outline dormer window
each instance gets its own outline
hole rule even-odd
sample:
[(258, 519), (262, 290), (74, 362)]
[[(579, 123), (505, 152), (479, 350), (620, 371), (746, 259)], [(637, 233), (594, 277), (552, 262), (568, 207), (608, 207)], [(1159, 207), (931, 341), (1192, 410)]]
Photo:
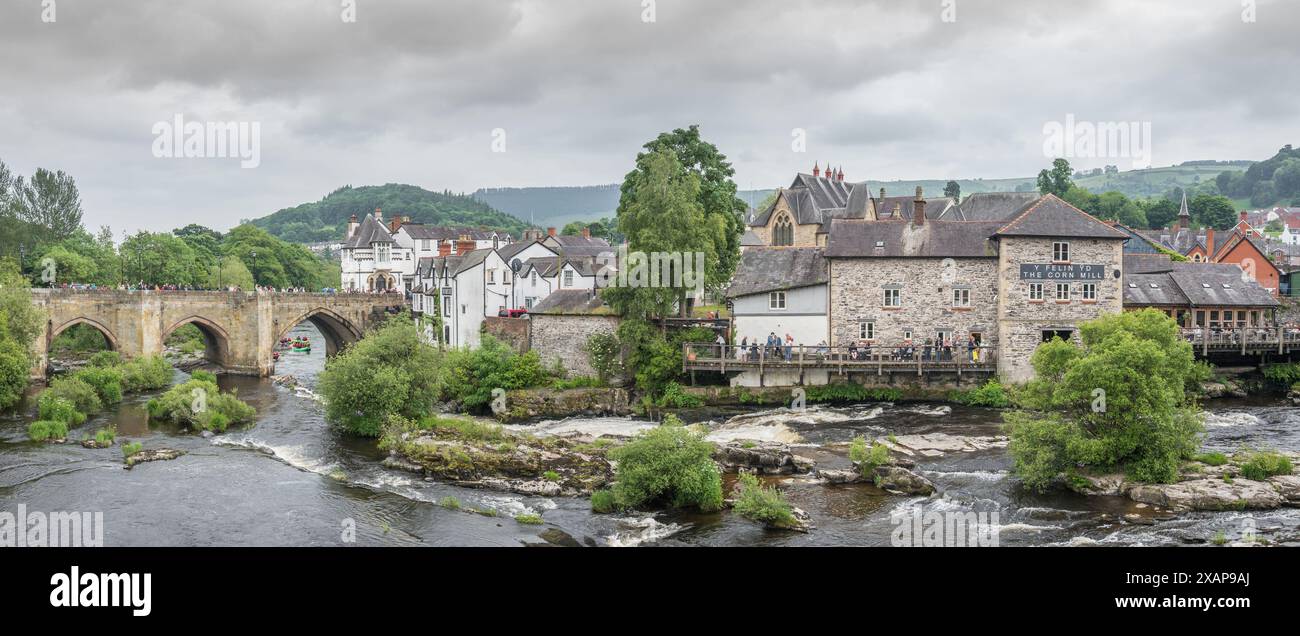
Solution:
[(1069, 262), (1070, 258), (1070, 250), (1068, 242), (1053, 242), (1053, 262)]

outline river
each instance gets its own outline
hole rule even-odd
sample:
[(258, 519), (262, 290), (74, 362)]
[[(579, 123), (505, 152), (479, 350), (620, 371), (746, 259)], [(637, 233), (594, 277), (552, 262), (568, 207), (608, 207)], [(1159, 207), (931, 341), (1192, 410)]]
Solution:
[[(94, 451), (75, 444), (34, 443), (25, 436), (31, 410), (0, 418), (0, 510), (14, 510), (19, 503), (37, 511), (103, 511), (106, 546), (348, 546), (352, 527), (357, 545), (439, 545), (514, 546), (575, 541), (586, 545), (890, 545), (894, 517), (911, 516), (911, 510), (997, 512), (1000, 545), (1202, 545), (1221, 531), (1230, 541), (1251, 526), (1264, 536), (1288, 543), (1300, 542), (1300, 509), (1165, 515), (1124, 499), (1024, 492), (1009, 475), (1010, 459), (1003, 447), (917, 459), (919, 471), (935, 483), (941, 494), (927, 498), (888, 495), (869, 485), (827, 486), (800, 475), (776, 480), (793, 504), (810, 513), (816, 529), (807, 534), (766, 530), (737, 515), (672, 512), (624, 515), (592, 515), (586, 499), (532, 497), (460, 487), (381, 467), (382, 454), (372, 441), (346, 437), (328, 427), (312, 388), (325, 359), (322, 346), (307, 354), (284, 353), (276, 373), (296, 376), (303, 388), (289, 389), (260, 378), (221, 376), (221, 385), (259, 409), (256, 425), (207, 438), (148, 422), (143, 405), (153, 394), (136, 395), (74, 429), (73, 438), (115, 424), (121, 441), (141, 441), (145, 448), (169, 447), (187, 452), (177, 460), (147, 463), (125, 471), (119, 447)], [(986, 438), (1000, 435), (997, 411), (923, 404), (865, 404), (847, 407), (817, 407), (800, 414), (754, 410), (729, 419), (730, 413), (715, 418), (713, 435), (797, 440), (797, 451), (828, 467), (849, 466), (841, 448), (823, 448), (856, 436), (946, 434)], [(1221, 401), (1208, 406), (1205, 447), (1229, 452), (1246, 445), (1300, 451), (1300, 411), (1271, 400)], [(629, 430), (648, 423), (622, 418), (589, 418), (540, 425), (543, 431), (572, 428)], [(437, 505), (444, 497), (455, 497), (464, 507), (496, 510), (495, 518)], [(522, 525), (511, 518), (520, 513), (541, 514), (545, 525)], [(314, 327), (304, 324), (292, 332), (322, 342)], [(1154, 525), (1122, 520), (1133, 513)]]

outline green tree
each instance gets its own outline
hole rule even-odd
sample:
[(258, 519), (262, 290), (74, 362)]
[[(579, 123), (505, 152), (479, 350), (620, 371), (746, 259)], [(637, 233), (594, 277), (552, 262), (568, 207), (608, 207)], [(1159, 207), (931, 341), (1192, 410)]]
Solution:
[(207, 279), (208, 265), (199, 261), (192, 247), (183, 240), (169, 233), (154, 233), (141, 230), (124, 241), (119, 249), (126, 280), (133, 283), (142, 282), (146, 285), (202, 285)]
[(1272, 180), (1277, 195), (1281, 197), (1289, 197), (1300, 194), (1300, 159), (1290, 158), (1282, 162), (1272, 176)]
[(206, 281), (206, 287), (210, 289), (222, 290), (236, 287), (247, 292), (255, 288), (255, 283), (251, 273), (239, 258), (231, 256), (229, 257), (221, 257), (210, 268), (208, 277)]
[(1040, 171), (1037, 180), (1038, 191), (1042, 194), (1052, 194), (1064, 198), (1066, 194), (1074, 185), (1072, 178), (1072, 170), (1068, 161), (1062, 158), (1058, 158), (1053, 161), (1052, 168)]
[(1021, 403), (1031, 410), (1011, 412), (1005, 416), (1011, 435), (1010, 449), (1018, 474), (1027, 486), (1043, 490), (1061, 475), (1083, 468), (1099, 470), (1123, 469), (1137, 481), (1166, 482), (1176, 480), (1180, 461), (1195, 452), (1201, 427), (1199, 411), (1186, 391), (1208, 376), (1207, 368), (1194, 362), (1191, 346), (1182, 338), (1175, 322), (1162, 312), (1151, 309), (1105, 316), (1080, 325), (1081, 347), (1059, 340), (1041, 345), (1030, 358), (1036, 374), (1020, 394)]
[(44, 318), (40, 311), (32, 302), (27, 282), (13, 262), (0, 259), (0, 411), (10, 408), (20, 400), (27, 386), (34, 358), (31, 351), (31, 346), (41, 332)]
[(83, 213), (78, 190), (72, 177), (60, 171), (54, 172), (39, 168), (26, 184), (19, 176), (14, 186), (17, 216), (25, 221), (46, 228), (54, 237), (66, 237), (81, 229)]
[(1238, 220), (1236, 209), (1231, 200), (1221, 195), (1200, 194), (1189, 200), (1188, 205), (1189, 211), (1194, 221), (1204, 226), (1220, 229), (1226, 229), (1235, 225)]
[[(666, 151), (676, 156), (678, 174), (690, 173), (698, 178), (697, 201), (706, 221), (700, 225), (700, 234), (711, 244), (706, 262), (706, 285), (711, 289), (718, 289), (729, 281), (739, 260), (739, 243), (744, 230), (744, 215), (748, 206), (737, 195), (737, 186), (733, 180), (734, 170), (726, 158), (714, 145), (703, 140), (696, 124), (687, 128), (661, 134), (644, 146), (645, 152), (638, 154), (636, 169), (625, 178), (620, 194), (619, 217), (637, 195), (637, 185), (643, 181), (636, 176), (647, 168), (642, 158)], [(632, 235), (624, 229), (620, 217), (619, 228), (631, 241)]]
[[(636, 170), (630, 173), (623, 185), (623, 194), (618, 211), (619, 230), (627, 236), (630, 251), (649, 255), (654, 252), (685, 254), (704, 252), (707, 283), (709, 263), (718, 263), (719, 236), (729, 231), (721, 214), (708, 216), (700, 202), (702, 181), (694, 171), (684, 170), (674, 153), (666, 148), (639, 156)], [(626, 317), (668, 316), (676, 308), (684, 315), (689, 309), (686, 286), (676, 287), (638, 284), (634, 271), (649, 272), (650, 264), (629, 258), (627, 262), (618, 265), (628, 273), (628, 285), (607, 288), (602, 292), (605, 301)], [(711, 272), (716, 275), (718, 265)]]
[(951, 180), (946, 183), (944, 190), (944, 196), (959, 200), (961, 192), (960, 184), (956, 181)]
[(1163, 197), (1157, 199), (1139, 202), (1140, 206), (1144, 207), (1144, 211), (1147, 221), (1147, 227), (1154, 229), (1169, 227), (1179, 212), (1179, 205), (1173, 201)]

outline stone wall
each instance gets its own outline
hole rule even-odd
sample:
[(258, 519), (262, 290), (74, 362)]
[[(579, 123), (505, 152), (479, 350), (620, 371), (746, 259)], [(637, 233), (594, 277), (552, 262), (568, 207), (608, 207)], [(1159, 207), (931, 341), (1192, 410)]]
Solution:
[(590, 365), (585, 347), (588, 338), (595, 333), (614, 333), (618, 327), (619, 318), (615, 316), (594, 315), (533, 314), (528, 318), (531, 322), (529, 340), (530, 349), (537, 352), (546, 366), (550, 367), (557, 360), (563, 365), (570, 377), (595, 376), (597, 371)]
[(529, 331), (531, 323), (528, 318), (512, 318), (489, 316), (485, 320), (482, 328), (484, 333), (492, 336), (505, 343), (518, 353), (523, 353), (527, 351), (529, 346)]
[[(1122, 240), (1069, 239), (1071, 263), (1104, 265), (1103, 279), (1094, 281), (1098, 288), (1096, 301), (1084, 301), (1081, 296), (1081, 281), (1062, 281), (1071, 283), (1071, 295), (1069, 299), (1054, 298), (1056, 280), (1026, 281), (1020, 279), (1020, 264), (1052, 263), (1053, 242), (1063, 239), (1007, 237), (1000, 241), (997, 277), (1000, 290), (998, 308), (999, 375), (1012, 382), (1023, 382), (1032, 376), (1030, 357), (1041, 341), (1045, 330), (1076, 330), (1078, 323), (1094, 319), (1106, 313), (1117, 313), (1122, 310), (1123, 280), (1119, 270), (1122, 260)], [(1043, 282), (1044, 296), (1043, 301), (1031, 301), (1029, 297), (1030, 282)], [(1071, 337), (1077, 341), (1077, 330)]]
[[(877, 346), (901, 346), (907, 329), (911, 331), (915, 343), (923, 345), (925, 338), (934, 338), (938, 329), (945, 329), (963, 341), (972, 330), (981, 331), (984, 344), (995, 344), (997, 308), (997, 261), (993, 258), (838, 258), (830, 260), (830, 308), (831, 344), (846, 345), (858, 339), (859, 322), (874, 320)], [(900, 285), (902, 306), (897, 309), (883, 307), (884, 288)], [(961, 287), (970, 289), (970, 308), (953, 308), (953, 289)]]

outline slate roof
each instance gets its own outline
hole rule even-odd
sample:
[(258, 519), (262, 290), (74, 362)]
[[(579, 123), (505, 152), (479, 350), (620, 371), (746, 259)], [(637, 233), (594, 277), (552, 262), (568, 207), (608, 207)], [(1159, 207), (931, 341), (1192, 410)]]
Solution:
[[(786, 200), (796, 224), (803, 225), (813, 224), (822, 225), (821, 231), (825, 231), (832, 218), (864, 218), (870, 201), (870, 196), (865, 183), (852, 183), (826, 177), (800, 173), (796, 175), (790, 187), (783, 190), (778, 200), (782, 197)], [(776, 206), (776, 201), (755, 216), (748, 225), (759, 227), (767, 225)]]
[(407, 223), (402, 226), (413, 239), (421, 240), (425, 239), (434, 240), (459, 240), (461, 236), (468, 236), (474, 240), (491, 240), (497, 233), (492, 231), (479, 229), (436, 226), (431, 226), (415, 223)]
[(1128, 239), (1127, 235), (1080, 210), (1052, 194), (1046, 194), (1025, 208), (1009, 222), (995, 233), (999, 236), (1021, 236), (1110, 239)]
[[(498, 254), (508, 263), (519, 253), (531, 246), (540, 242), (536, 240), (520, 240), (497, 248)], [(548, 250), (552, 248), (547, 247)]]
[(744, 251), (725, 295), (730, 298), (779, 290), (785, 290), (827, 283), (827, 264), (821, 248), (764, 247)]
[[(910, 220), (914, 217), (915, 196), (897, 196), (871, 199), (878, 220), (887, 220), (900, 218)], [(948, 197), (926, 198), (926, 219), (937, 219), (946, 215), (950, 215), (951, 211), (956, 205), (954, 200)]]
[[(1024, 208), (1037, 200), (1040, 195), (1036, 192), (987, 192), (969, 194), (958, 204), (943, 214), (932, 218), (968, 221), (999, 221), (1009, 220), (1020, 213)], [(927, 211), (927, 216), (931, 216)]]
[(1197, 307), (1274, 307), (1280, 305), (1268, 291), (1253, 280), (1243, 278), (1241, 268), (1234, 264), (1171, 262), (1168, 270), (1157, 273), (1140, 273), (1126, 272), (1124, 276), (1124, 305), (1177, 305)]
[(612, 309), (603, 303), (599, 293), (593, 294), (591, 290), (559, 290), (552, 293), (528, 310), (529, 314), (543, 314), (580, 315), (603, 314), (613, 315)]
[(367, 215), (359, 225), (355, 233), (343, 243), (343, 249), (368, 248), (372, 243), (391, 243), (395, 242), (387, 228), (376, 220), (373, 215)]
[(559, 244), (559, 246), (549, 248), (568, 256), (594, 256), (604, 253), (613, 253), (613, 248), (606, 240), (595, 237), (586, 237), (579, 235), (558, 235), (548, 238)]
[(909, 221), (895, 220), (876, 221), (862, 220), (833, 220), (825, 253), (826, 257), (992, 257), (997, 254), (990, 237), (1004, 224), (1001, 222), (970, 222), (930, 220), (917, 227)]
[(746, 230), (742, 236), (740, 243), (741, 247), (763, 246), (763, 243), (755, 232), (751, 230)]

